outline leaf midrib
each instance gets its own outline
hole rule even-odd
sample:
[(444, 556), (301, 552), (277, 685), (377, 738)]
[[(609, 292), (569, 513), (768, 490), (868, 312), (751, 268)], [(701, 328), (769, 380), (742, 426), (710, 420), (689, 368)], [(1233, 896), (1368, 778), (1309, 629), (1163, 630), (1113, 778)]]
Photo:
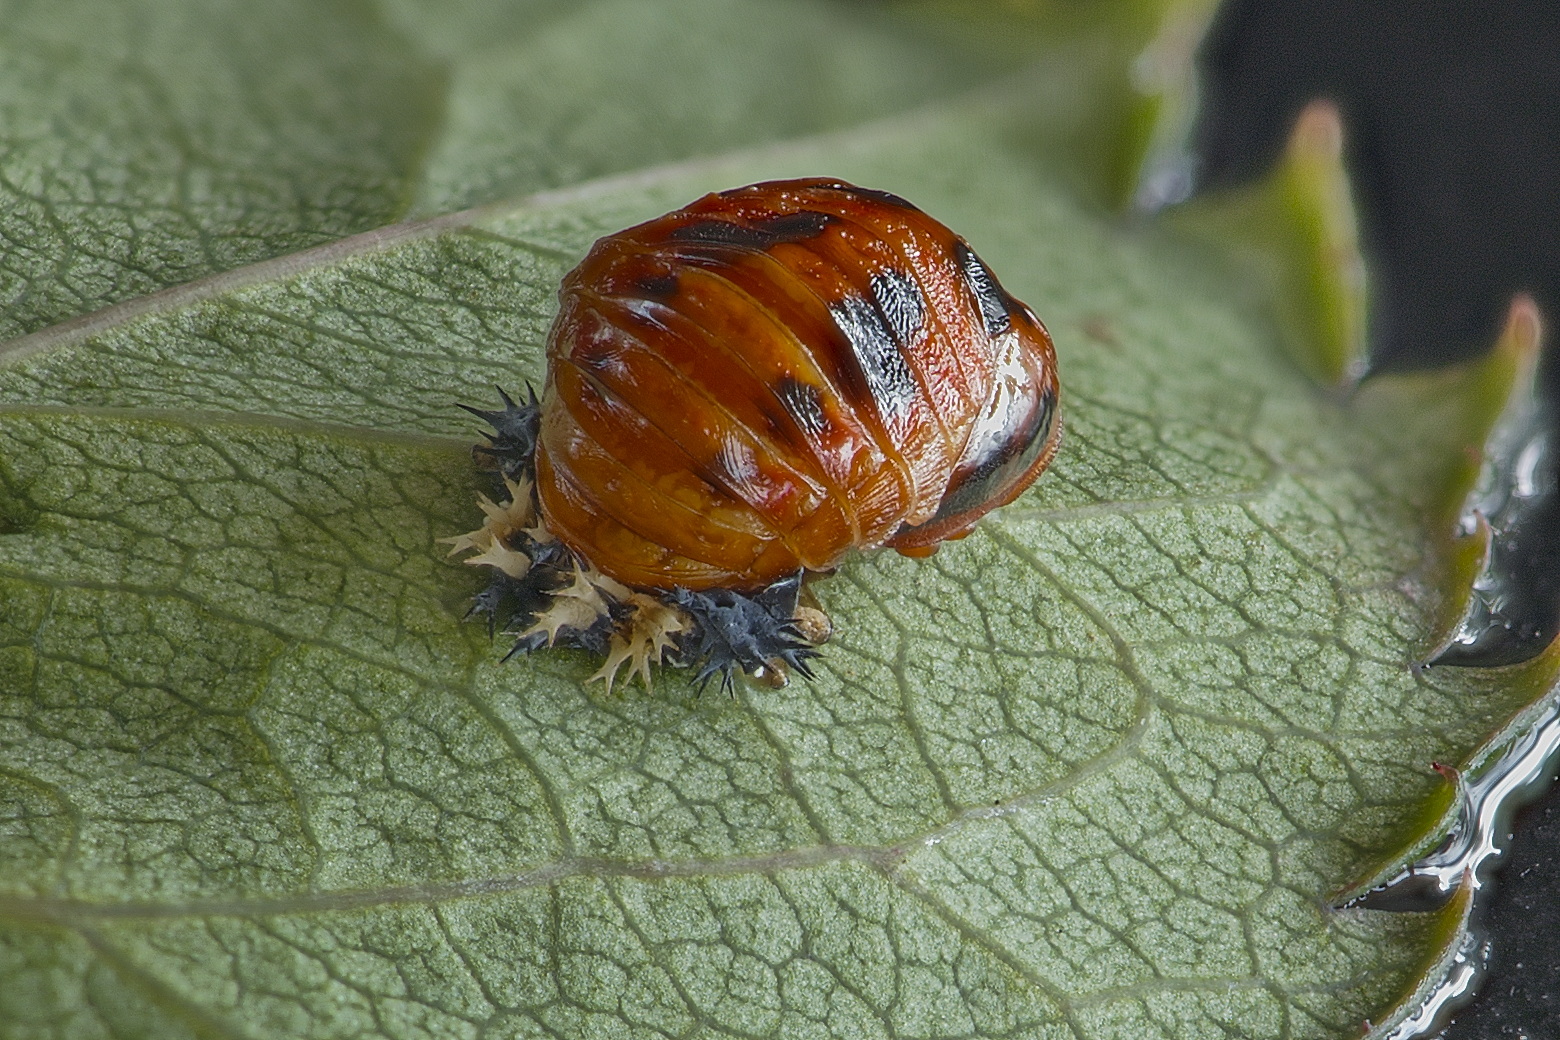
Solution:
[(162, 423), (183, 428), (240, 430), (249, 429), (304, 435), (369, 446), (398, 447), (417, 451), (462, 453), (473, 443), (470, 437), (426, 433), (328, 422), (281, 414), (119, 406), (85, 406), (0, 402), (0, 413), (18, 416), (52, 416), (138, 423)]
[(1105, 771), (1135, 752), (1149, 728), (1150, 716), (1140, 712), (1136, 720), (1111, 747), (1066, 776), (1004, 800), (1000, 806), (980, 805), (962, 809), (941, 825), (884, 845), (822, 844), (756, 855), (679, 859), (650, 858), (626, 860), (587, 856), (563, 856), (521, 873), (431, 884), (299, 893), (272, 897), (196, 899), (173, 902), (131, 900), (109, 903), (45, 896), (0, 895), (0, 919), (35, 920), (63, 923), (77, 920), (268, 916), (408, 904), (431, 904), (504, 894), (549, 886), (575, 878), (613, 878), (651, 880), (768, 874), (847, 862), (862, 863), (891, 878), (915, 849), (939, 844), (984, 821), (1001, 818), (1050, 801)]
[(905, 133), (919, 123), (947, 118), (950, 110), (990, 111), (991, 106), (1022, 104), (1030, 94), (1025, 84), (1046, 66), (1040, 62), (958, 94), (853, 126), (722, 153), (703, 155), (488, 203), (437, 216), (385, 225), (316, 246), (209, 275), (115, 304), (0, 343), (0, 368), (43, 353), (72, 346), (141, 320), (182, 310), (250, 287), (293, 278), (347, 261), (388, 252), (407, 244), (436, 238), (448, 232), (468, 232), (555, 258), (556, 248), (507, 235), (491, 226), (530, 212), (543, 212), (604, 197), (640, 191), (697, 175), (815, 152), (834, 144), (846, 155), (879, 137)]

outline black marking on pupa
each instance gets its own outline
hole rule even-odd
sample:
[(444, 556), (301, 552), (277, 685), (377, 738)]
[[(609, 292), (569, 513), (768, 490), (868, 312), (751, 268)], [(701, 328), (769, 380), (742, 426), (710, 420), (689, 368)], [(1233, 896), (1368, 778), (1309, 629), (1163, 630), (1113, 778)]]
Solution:
[(669, 271), (652, 272), (640, 275), (634, 281), (634, 288), (647, 299), (665, 303), (674, 297), (678, 290), (678, 278), (676, 272)]
[(886, 320), (903, 351), (908, 351), (924, 327), (926, 314), (926, 306), (920, 287), (911, 277), (900, 271), (891, 270), (872, 275), (870, 286), (873, 299)]
[(829, 307), (835, 323), (848, 342), (862, 380), (861, 388), (848, 384), (842, 387), (856, 406), (874, 405), (884, 421), (900, 419), (908, 415), (920, 388), (905, 356), (905, 348), (887, 318), (874, 302), (857, 295), (850, 295)]
[(784, 376), (775, 384), (774, 392), (798, 428), (811, 438), (820, 438), (830, 426), (823, 407), (823, 393), (818, 387), (801, 381), (791, 376)]
[(779, 244), (801, 242), (817, 237), (835, 218), (829, 213), (804, 211), (740, 224), (729, 220), (705, 219), (673, 228), (667, 236), (671, 241), (702, 246), (737, 248), (765, 251)]
[(995, 276), (976, 253), (961, 240), (955, 243), (955, 251), (970, 288), (975, 297), (987, 335), (995, 337), (1011, 329), (1010, 299), (1000, 285)]
[(842, 183), (836, 183), (815, 186), (814, 190), (823, 189), (840, 192), (848, 195), (853, 199), (870, 199), (882, 204), (919, 212), (920, 208), (902, 197), (887, 191), (873, 189)]

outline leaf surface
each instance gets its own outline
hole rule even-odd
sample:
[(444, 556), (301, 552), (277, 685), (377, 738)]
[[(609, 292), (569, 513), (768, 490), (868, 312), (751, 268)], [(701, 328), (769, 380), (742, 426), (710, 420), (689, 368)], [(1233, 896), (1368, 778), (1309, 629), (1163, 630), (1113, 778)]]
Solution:
[[(1039, 63), (1019, 71), (973, 27), (816, 2), (440, 5), (300, 7), (297, 18), (339, 18), (284, 45), (275, 13), (232, 8), (218, 30), (172, 3), (138, 7), (137, 32), (166, 32), (170, 65), (136, 57), (171, 82), (182, 60), (236, 86), (183, 83), (185, 114), (163, 136), (137, 112), (100, 111), (85, 171), (119, 170), (114, 205), (69, 211), (70, 185), (43, 180), (35, 190), (61, 248), (95, 257), (89, 279), (37, 252), (7, 258), (27, 289), (0, 357), (0, 987), (0, 1036), (745, 1036), (1346, 1037), (1419, 985), (1457, 925), (1455, 909), (1421, 917), (1329, 908), (1335, 893), (1426, 839), (1445, 803), (1429, 762), (1465, 760), (1549, 685), (1552, 662), (1488, 673), (1411, 668), (1443, 634), (1451, 589), (1433, 561), (1489, 423), (1488, 371), (1371, 382), (1348, 401), (1318, 390), (1294, 363), (1276, 281), (1208, 229), (1228, 226), (1211, 208), (1154, 227), (1122, 223), (1091, 184), (1134, 19), (1093, 33), (1024, 22)], [(1064, 383), (1065, 448), (1036, 488), (928, 561), (862, 555), (816, 589), (838, 625), (813, 683), (699, 699), (678, 673), (612, 698), (580, 685), (595, 663), (565, 651), (509, 662), (462, 613), (478, 581), (435, 542), (476, 522), (471, 420), (452, 407), (539, 378), (555, 285), (595, 238), (714, 190), (758, 179), (823, 173), (903, 194), (963, 234), (1056, 334)], [(156, 210), (169, 171), (122, 161), (133, 138), (157, 156), (196, 119), (243, 122), (242, 140), (214, 161), (235, 184), (228, 200)], [(107, 212), (167, 244), (192, 227), (216, 246), (180, 267), (106, 248), (127, 240)], [(67, 15), (22, 5), (34, 37), (81, 48)], [(77, 80), (7, 89), (67, 106)], [(275, 91), (290, 61), (331, 88)], [(437, 213), (478, 201), (483, 207), (351, 235), (407, 213)], [(83, 66), (125, 85), (135, 77), (82, 51)]]

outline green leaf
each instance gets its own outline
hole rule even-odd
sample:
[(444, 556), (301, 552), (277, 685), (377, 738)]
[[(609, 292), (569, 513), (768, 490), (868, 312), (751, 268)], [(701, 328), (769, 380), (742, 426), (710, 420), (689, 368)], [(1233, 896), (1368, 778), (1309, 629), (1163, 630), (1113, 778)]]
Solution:
[(147, 292), (383, 224), (403, 213), (425, 142), (443, 120), (439, 68), (360, 4), (278, 0), (260, 17), (239, 3), (175, 0), (152, 3), (53, 4), (39, 0), (9, 0), (0, 9), (0, 127), (6, 143), (0, 158), (0, 334), (14, 336)]
[[(1091, 31), (1073, 10), (994, 21), (800, 0), (236, 6), (149, 1), (75, 9), (21, 3), (8, 22), (2, 190), (31, 203), (3, 206), (12, 339), (0, 356), (0, 1036), (734, 1036), (1353, 1037), (1419, 987), (1463, 927), (1462, 906), (1423, 916), (1331, 909), (1336, 894), (1433, 840), (1447, 801), (1430, 761), (1472, 761), (1552, 684), (1555, 660), (1491, 672), (1419, 669), (1466, 595), (1468, 548), (1449, 545), (1451, 519), (1510, 377), (1509, 350), (1482, 370), (1371, 381), (1347, 400), (1319, 391), (1296, 364), (1285, 238), (1209, 204), (1152, 227), (1119, 223), (1102, 170), (1138, 117), (1122, 96), (1123, 58), (1160, 35), (1135, 8)], [(1057, 336), (1067, 443), (1036, 488), (928, 561), (866, 554), (815, 588), (838, 625), (813, 682), (700, 699), (677, 672), (613, 697), (581, 685), (595, 663), (568, 651), (511, 661), (462, 615), (478, 580), (436, 543), (476, 522), (471, 420), (453, 407), (538, 378), (555, 285), (595, 238), (714, 189), (763, 178), (826, 173), (904, 194), (966, 236)], [(389, 219), (478, 202), (483, 207), (377, 229)]]

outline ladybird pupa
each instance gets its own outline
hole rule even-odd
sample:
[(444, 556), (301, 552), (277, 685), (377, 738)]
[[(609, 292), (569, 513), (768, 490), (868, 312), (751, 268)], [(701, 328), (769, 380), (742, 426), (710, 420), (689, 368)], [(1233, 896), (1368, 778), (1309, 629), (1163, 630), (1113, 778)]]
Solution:
[(900, 197), (824, 178), (761, 183), (706, 196), (681, 209), (602, 239), (563, 281), (548, 344), (543, 396), (478, 414), (495, 429), (477, 453), (502, 476), (509, 499), (489, 506), (485, 527), (453, 541), (494, 573), (473, 609), (518, 638), (512, 654), (557, 645), (585, 648), (607, 659), (594, 677), (610, 683), (621, 665), (649, 681), (651, 663), (695, 667), (701, 683), (718, 674), (729, 689), (736, 670), (769, 679), (806, 668), (829, 624), (820, 610), (801, 602), (807, 577), (832, 572), (848, 552), (885, 546), (918, 557), (968, 533), (980, 518), (1028, 488), (1055, 455), (1060, 435), (1055, 351), (1049, 334), (1030, 309), (1012, 297), (964, 240)]

